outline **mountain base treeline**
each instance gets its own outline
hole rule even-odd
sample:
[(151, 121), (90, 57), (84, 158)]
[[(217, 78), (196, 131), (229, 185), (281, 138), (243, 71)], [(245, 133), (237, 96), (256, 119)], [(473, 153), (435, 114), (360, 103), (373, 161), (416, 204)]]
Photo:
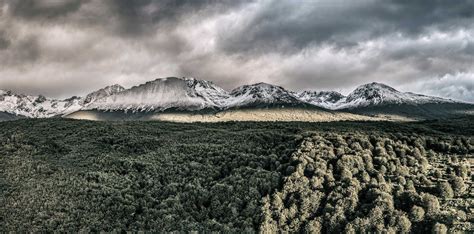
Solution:
[(164, 122), (97, 122), (60, 119), (29, 119), (0, 123), (0, 231), (181, 231), (262, 232), (357, 233), (361, 232), (398, 233), (474, 231), (472, 155), (474, 151), (472, 116), (449, 121), (431, 121), (407, 123), (381, 122), (344, 122), (322, 123), (283, 122), (172, 123)]

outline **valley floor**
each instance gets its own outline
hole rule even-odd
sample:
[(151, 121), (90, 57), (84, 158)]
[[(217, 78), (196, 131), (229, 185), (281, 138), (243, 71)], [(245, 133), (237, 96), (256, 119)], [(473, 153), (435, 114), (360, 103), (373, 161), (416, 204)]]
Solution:
[(474, 232), (474, 190), (473, 177), (474, 139), (473, 116), (458, 119), (415, 122), (337, 122), (321, 123), (299, 122), (249, 122), (181, 123), (152, 121), (114, 122), (100, 122), (63, 119), (27, 119), (0, 123), (0, 231), (157, 231), (287, 232), (342, 233), (365, 232), (404, 232), (457, 231)]
[(333, 111), (311, 108), (296, 108), (290, 107), (288, 108), (258, 108), (236, 109), (227, 110), (213, 113), (211, 112), (202, 113), (198, 112), (168, 112), (146, 113), (105, 112), (93, 110), (85, 110), (76, 112), (65, 116), (65, 118), (83, 120), (105, 121), (114, 120), (134, 120), (163, 121), (189, 123), (203, 122), (204, 123), (229, 122), (236, 121), (247, 122), (251, 121), (258, 122), (296, 122), (323, 122), (346, 121), (414, 121), (417, 119), (394, 114), (372, 115), (372, 116), (339, 111)]

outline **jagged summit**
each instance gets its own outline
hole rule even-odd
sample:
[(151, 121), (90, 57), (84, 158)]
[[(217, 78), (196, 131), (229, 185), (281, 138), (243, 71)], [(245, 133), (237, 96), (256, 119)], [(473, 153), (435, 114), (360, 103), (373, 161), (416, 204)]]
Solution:
[(122, 86), (117, 84), (109, 86), (108, 86), (93, 92), (89, 94), (84, 98), (83, 103), (85, 105), (86, 105), (93, 102), (105, 97), (124, 91), (126, 89)]

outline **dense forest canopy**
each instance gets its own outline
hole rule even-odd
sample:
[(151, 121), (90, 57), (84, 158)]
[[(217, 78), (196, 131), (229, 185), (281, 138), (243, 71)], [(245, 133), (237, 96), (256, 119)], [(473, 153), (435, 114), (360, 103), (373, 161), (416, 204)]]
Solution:
[(327, 233), (381, 232), (431, 232), (474, 231), (474, 202), (472, 169), (474, 149), (472, 117), (454, 119), (450, 122), (434, 121), (406, 123), (384, 122), (339, 122), (329, 123), (277, 122), (179, 123), (157, 122), (94, 122), (59, 119), (23, 120), (0, 123), (0, 231), (136, 231), (140, 230), (189, 231), (271, 232), (275, 231)]

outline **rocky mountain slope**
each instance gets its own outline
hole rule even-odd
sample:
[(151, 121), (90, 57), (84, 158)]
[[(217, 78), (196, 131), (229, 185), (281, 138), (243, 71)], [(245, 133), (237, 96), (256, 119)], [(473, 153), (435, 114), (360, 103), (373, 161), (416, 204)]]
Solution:
[(209, 81), (199, 80), (192, 78), (181, 78), (169, 77), (171, 78), (158, 79), (146, 83), (123, 91), (98, 100), (84, 108), (88, 110), (96, 109), (109, 111), (122, 110), (135, 112), (146, 111), (161, 111), (172, 108), (180, 110), (187, 110), (191, 111), (209, 108), (216, 109), (223, 108), (229, 96), (227, 92)]

